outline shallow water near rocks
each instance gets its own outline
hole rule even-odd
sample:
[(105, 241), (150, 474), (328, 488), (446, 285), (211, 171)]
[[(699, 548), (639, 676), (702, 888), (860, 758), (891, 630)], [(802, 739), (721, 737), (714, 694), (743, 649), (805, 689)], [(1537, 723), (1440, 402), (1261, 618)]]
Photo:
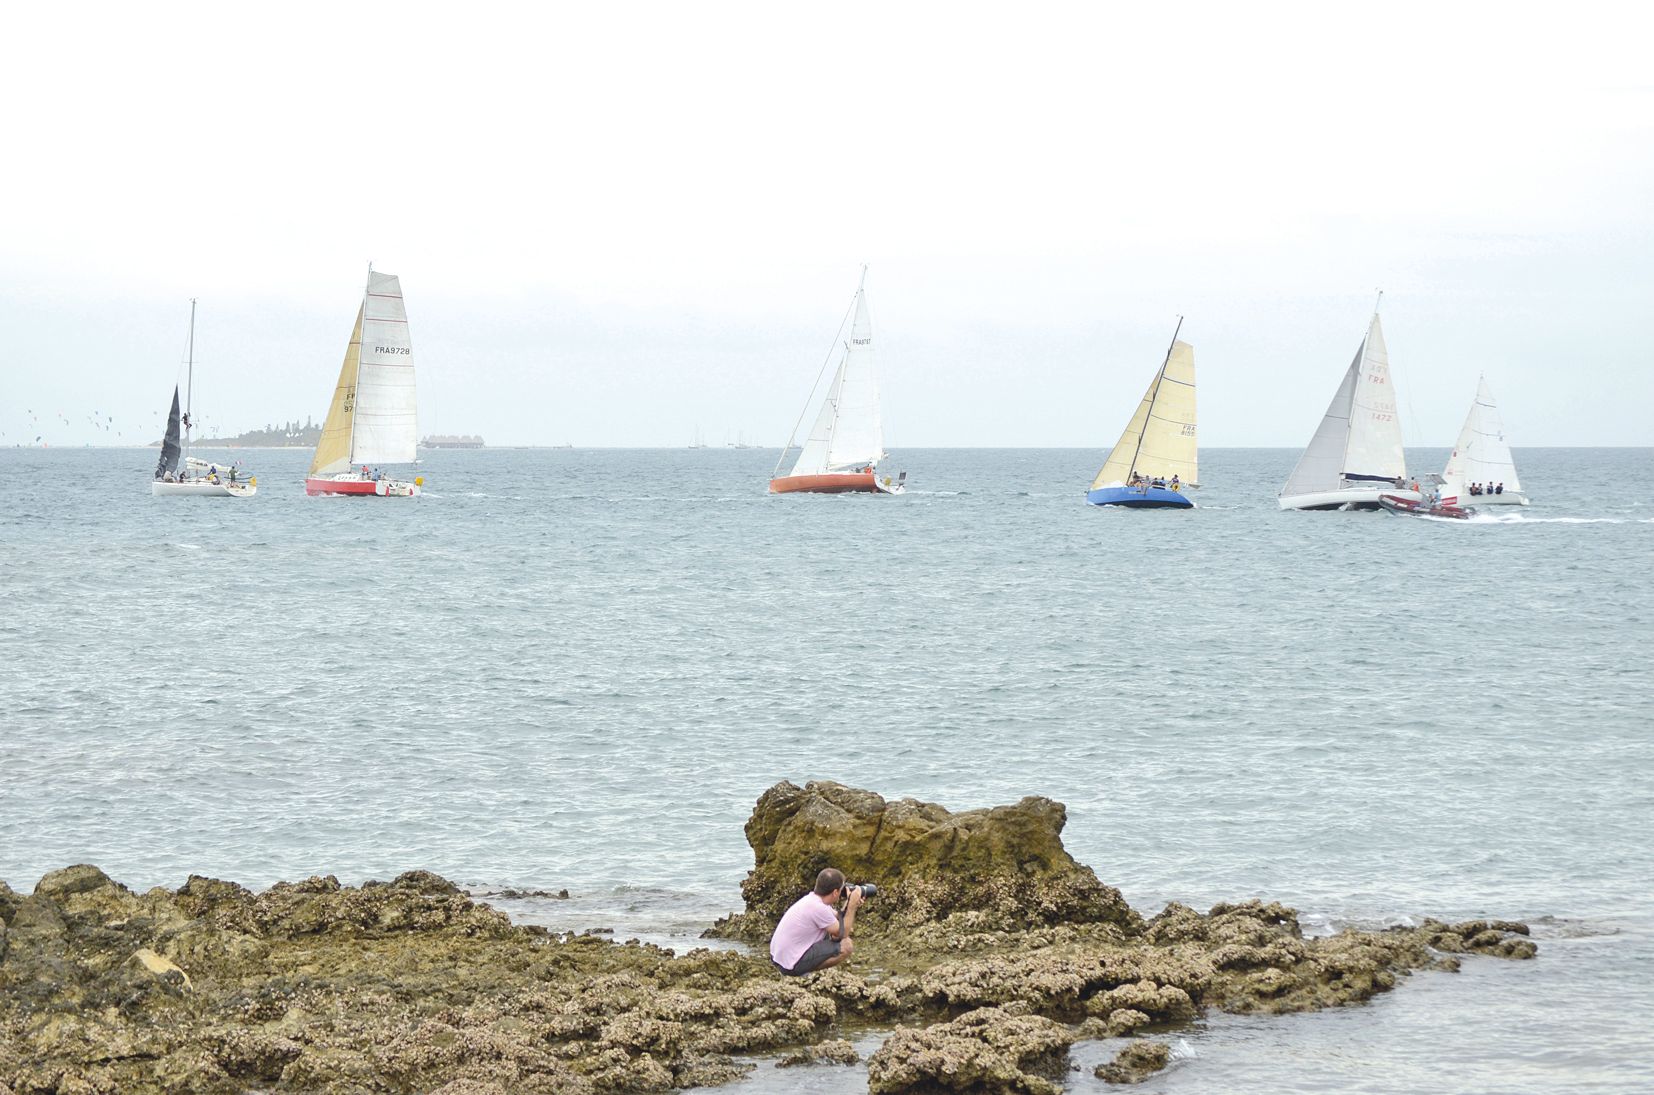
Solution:
[[(50, 868), (91, 861), (131, 887), (178, 886), (192, 872), (258, 885), (330, 872), (349, 883), (425, 867), (475, 889), (570, 889), (571, 898), (499, 900), (518, 919), (683, 947), (730, 908), (751, 859), (741, 829), (758, 794), (777, 780), (828, 779), (966, 810), (1041, 793), (1068, 804), (1067, 848), (1142, 910), (1260, 896), (1296, 905), (1310, 927), (1485, 916), (1533, 921), (1538, 961), (1467, 960), (1460, 975), (1418, 974), (1367, 1007), (1283, 1018), (1219, 1017), (1165, 1036), (1189, 1048), (1147, 1091), (1626, 1091), (1654, 1088), (1647, 1030), (1654, 1010), (1654, 748), (1648, 726), (1654, 707), (1654, 451), (1522, 450), (1516, 456), (1535, 506), (1458, 524), (1367, 514), (1280, 514), (1273, 500), (1296, 451), (1209, 450), (1193, 513), (1127, 513), (1082, 505), (1099, 453), (1073, 450), (919, 450), (897, 454), (913, 489), (905, 498), (767, 497), (774, 450), (431, 452), (426, 497), (413, 501), (306, 499), (300, 484), (308, 452), (243, 451), (261, 489), (250, 502), (150, 498), (151, 450), (0, 451), (0, 878), (25, 891)], [(801, 1091), (862, 1082), (855, 1067), (763, 1068), (731, 1091)], [(1072, 1090), (1104, 1090), (1090, 1072), (1118, 1043), (1077, 1046)], [(1440, 468), (1445, 452), (1416, 450), (1415, 467)]]

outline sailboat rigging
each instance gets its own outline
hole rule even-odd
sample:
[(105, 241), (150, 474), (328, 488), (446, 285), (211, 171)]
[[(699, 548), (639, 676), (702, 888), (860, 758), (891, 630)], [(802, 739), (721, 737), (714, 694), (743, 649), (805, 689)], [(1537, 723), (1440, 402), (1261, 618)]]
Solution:
[(1277, 498), (1282, 510), (1379, 509), (1379, 495), (1382, 491), (1417, 501), (1418, 492), (1404, 489), (1406, 470), (1400, 421), (1379, 314), (1376, 308), (1365, 336), (1313, 436)]
[(424, 478), (416, 477), (410, 482), (390, 478), (372, 465), (416, 463), (417, 436), (416, 395), (413, 358), (404, 301), (398, 276), (375, 272), (370, 265), (368, 281), (339, 374), (332, 402), (305, 482), (306, 494), (393, 497), (410, 497), (420, 494)]
[(1195, 370), (1192, 345), (1179, 340), (1182, 320), (1180, 316), (1169, 348), (1140, 403), (1089, 489), (1086, 500), (1095, 505), (1118, 505), (1133, 508), (1193, 508), (1193, 502), (1183, 490), (1198, 487), (1198, 450), (1196, 430)]
[[(905, 490), (905, 471), (895, 479), (877, 474), (877, 464), (886, 458), (870, 317), (866, 303), (864, 267), (847, 315), (850, 322), (850, 337), (843, 341), (838, 365), (814, 423), (789, 474), (782, 476), (781, 469), (796, 440), (797, 424), (781, 454), (768, 486), (771, 493), (861, 493), (900, 494)], [(813, 399), (820, 374), (808, 398)], [(807, 400), (798, 424), (811, 404)]]
[(1442, 475), (1445, 492), (1457, 495), (1460, 501), (1479, 507), (1491, 505), (1529, 505), (1529, 499), (1521, 487), (1501, 417), (1485, 378), (1480, 377), (1476, 395)]
[(175, 385), (160, 455), (151, 486), (152, 496), (238, 497), (247, 498), (256, 494), (256, 477), (242, 478), (238, 467), (189, 456), (193, 389), (193, 350), (197, 300), (191, 297), (191, 306), (184, 401), (181, 410), (179, 388)]

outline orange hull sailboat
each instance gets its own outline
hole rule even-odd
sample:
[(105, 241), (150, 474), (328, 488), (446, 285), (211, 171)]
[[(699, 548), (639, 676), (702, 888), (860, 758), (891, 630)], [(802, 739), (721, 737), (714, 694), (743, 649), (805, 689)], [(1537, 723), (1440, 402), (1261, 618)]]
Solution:
[[(797, 424), (769, 482), (770, 493), (852, 493), (897, 494), (904, 492), (906, 473), (880, 475), (877, 466), (885, 454), (870, 320), (864, 292), (866, 267), (846, 318), (850, 320), (849, 338), (844, 340), (838, 366), (814, 424), (791, 471), (784, 476), (779, 473), (796, 440)], [(830, 353), (821, 370), (833, 359)]]

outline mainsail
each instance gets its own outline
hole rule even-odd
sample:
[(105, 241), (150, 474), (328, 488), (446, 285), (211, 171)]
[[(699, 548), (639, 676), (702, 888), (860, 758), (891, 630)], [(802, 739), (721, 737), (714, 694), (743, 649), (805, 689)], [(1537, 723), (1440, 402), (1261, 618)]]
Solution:
[(413, 463), (417, 457), (416, 393), (413, 360), (404, 303), (398, 277), (371, 271), (361, 319), (360, 363), (357, 383), (352, 463)]
[(876, 463), (885, 456), (870, 319), (864, 292), (865, 269), (854, 301), (850, 337), (817, 418), (790, 474), (796, 476), (841, 471)]
[(310, 470), (310, 475), (333, 475), (357, 464), (410, 463), (416, 460), (417, 428), (414, 371), (406, 314), (398, 277), (369, 270), (369, 281)]
[(1198, 485), (1194, 356), (1191, 345), (1176, 338), (1138, 407), (1090, 488), (1127, 484), (1134, 473), (1168, 481), (1174, 476), (1189, 487)]
[(179, 463), (182, 450), (181, 440), (182, 436), (179, 388), (175, 385), (167, 426), (155, 475), (156, 480), (176, 472)]
[(1505, 437), (1502, 420), (1484, 376), (1479, 381), (1477, 394), (1443, 473), (1443, 493), (1467, 499), (1469, 483), (1503, 484), (1505, 491), (1514, 494), (1521, 490), (1511, 450)]
[(1379, 317), (1375, 312), (1367, 334), (1350, 365), (1321, 422), (1282, 491), (1283, 497), (1339, 490), (1349, 481), (1390, 481), (1405, 478), (1406, 472), (1399, 419)]

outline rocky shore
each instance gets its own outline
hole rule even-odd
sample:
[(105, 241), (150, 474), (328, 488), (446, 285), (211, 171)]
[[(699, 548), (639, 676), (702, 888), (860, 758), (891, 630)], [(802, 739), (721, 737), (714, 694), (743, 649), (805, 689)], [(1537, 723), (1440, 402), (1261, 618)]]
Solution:
[(761, 945), (779, 913), (830, 863), (882, 889), (862, 910), (852, 964), (794, 980), (777, 974), (759, 945), (751, 955), (699, 948), (681, 956), (657, 947), (523, 926), (426, 871), (346, 888), (330, 877), (279, 884), (261, 893), (205, 877), (138, 895), (84, 864), (47, 874), (27, 897), (0, 883), (0, 1095), (288, 1092), (440, 1092), (450, 1094), (649, 1092), (728, 1082), (750, 1069), (742, 1057), (776, 1055), (786, 1064), (822, 1068), (857, 1058), (846, 1034), (889, 1031), (867, 1063), (871, 1093), (1009, 1092), (1060, 1093), (1074, 1041), (1137, 1035), (1098, 1076), (1133, 1083), (1167, 1064), (1163, 1034), (1209, 1010), (1279, 1013), (1362, 1003), (1417, 970), (1455, 971), (1464, 955), (1527, 959), (1537, 952), (1521, 923), (1478, 921), (1305, 939), (1292, 908), (1258, 901), (1218, 905), (1204, 914), (1177, 904), (1146, 918), (1062, 849), (1063, 806), (1043, 798), (963, 813), (823, 782), (770, 788), (745, 827), (756, 865), (742, 887), (745, 909), (711, 931)]

